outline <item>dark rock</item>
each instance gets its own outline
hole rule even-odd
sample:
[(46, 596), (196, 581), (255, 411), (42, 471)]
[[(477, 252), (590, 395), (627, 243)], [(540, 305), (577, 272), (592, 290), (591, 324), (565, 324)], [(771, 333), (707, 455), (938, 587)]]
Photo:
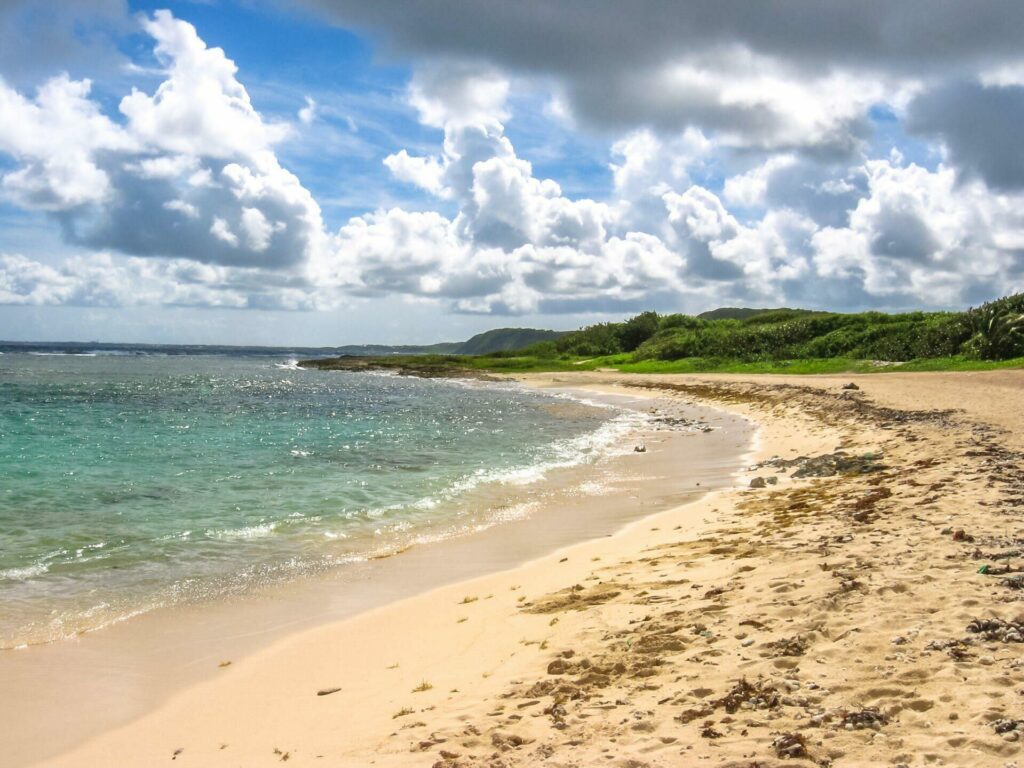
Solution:
[(783, 758), (798, 758), (807, 756), (806, 742), (803, 736), (797, 733), (783, 733), (772, 742), (772, 746), (775, 750), (778, 757)]

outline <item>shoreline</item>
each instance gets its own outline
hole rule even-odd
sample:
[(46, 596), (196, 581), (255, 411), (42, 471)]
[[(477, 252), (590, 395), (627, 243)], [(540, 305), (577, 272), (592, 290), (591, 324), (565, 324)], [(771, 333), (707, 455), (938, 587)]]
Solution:
[(757, 463), (743, 477), (776, 478), (763, 487), (721, 490), (630, 524), (614, 535), (573, 545), (513, 569), (442, 587), (287, 639), (234, 666), (222, 677), (182, 691), (157, 711), (43, 764), (77, 767), (176, 760), (204, 766), (300, 764), (462, 767), (552, 765), (671, 766), (703, 760), (729, 766), (796, 764), (841, 765), (1009, 765), (1019, 756), (1024, 723), (1019, 717), (1024, 665), (1019, 664), (1020, 598), (1013, 574), (1023, 571), (1018, 526), (1024, 501), (1023, 374), (886, 378), (641, 376), (556, 374), (532, 381), (632, 386), (741, 413), (761, 424)]
[[(708, 488), (726, 483), (741, 462), (724, 443), (741, 422), (730, 422), (729, 435), (650, 430), (622, 437), (625, 442), (647, 442), (648, 453), (607, 457), (597, 463), (553, 470), (548, 479), (527, 486), (536, 507), (527, 518), (495, 523), (486, 529), (443, 540), (417, 545), (394, 555), (348, 566), (333, 573), (279, 587), (235, 604), (218, 603), (162, 609), (67, 641), (5, 652), (0, 661), (8, 695), (0, 706), (0, 715), (20, 737), (7, 749), (1, 765), (29, 765), (152, 712), (177, 693), (224, 674), (223, 662), (231, 661), (231, 670), (247, 658), (285, 639), (449, 583), (517, 566), (562, 545), (613, 532), (632, 519), (646, 515), (645, 505), (660, 505), (705, 492), (685, 487), (685, 478), (667, 477), (660, 488), (646, 482), (643, 496), (632, 502), (614, 493), (605, 500), (593, 491), (573, 493), (573, 487), (606, 479), (620, 483), (646, 469), (665, 475), (667, 463), (695, 462), (694, 480)], [(642, 410), (657, 406), (662, 400), (647, 393), (599, 392), (569, 388), (572, 395)], [(525, 498), (526, 490), (495, 485), (476, 498), (485, 505), (506, 498)], [(698, 408), (686, 410), (689, 417), (721, 419), (721, 412)], [(693, 440), (716, 445), (705, 455), (695, 456)], [(54, 716), (65, 723), (57, 737), (50, 736)], [(583, 526), (572, 518), (585, 509), (590, 521)], [(67, 699), (68, 689), (86, 694)], [(678, 406), (665, 413), (680, 413)]]

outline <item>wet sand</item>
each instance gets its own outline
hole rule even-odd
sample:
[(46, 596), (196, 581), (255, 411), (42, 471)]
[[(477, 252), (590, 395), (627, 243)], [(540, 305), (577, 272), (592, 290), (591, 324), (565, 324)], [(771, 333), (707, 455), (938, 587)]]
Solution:
[[(590, 465), (552, 472), (545, 480), (521, 489), (495, 485), (476, 493), (482, 508), (506, 507), (515, 513), (526, 504), (525, 516), (474, 534), (415, 547), (396, 556), (343, 567), (330, 575), (265, 591), (247, 600), (161, 610), (70, 641), (0, 654), (0, 676), (5, 694), (0, 701), (0, 719), (10, 735), (0, 756), (0, 766), (30, 765), (147, 714), (184, 689), (233, 674), (247, 658), (291, 636), (448, 584), (515, 567), (561, 547), (616, 531), (630, 521), (730, 484), (754, 433), (752, 425), (744, 419), (704, 407), (685, 407), (643, 393), (588, 391), (586, 397), (646, 411), (659, 409), (651, 428), (628, 437), (622, 455)], [(698, 420), (712, 428), (709, 433), (675, 422), (679, 419)], [(631, 452), (634, 444), (646, 445), (643, 455)]]

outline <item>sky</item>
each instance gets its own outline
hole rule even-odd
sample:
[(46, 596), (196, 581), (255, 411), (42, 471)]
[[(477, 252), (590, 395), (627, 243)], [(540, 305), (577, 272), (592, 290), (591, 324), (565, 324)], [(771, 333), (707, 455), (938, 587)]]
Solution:
[(0, 0), (0, 339), (323, 345), (455, 341), (493, 327), (575, 328), (644, 311), (695, 313), (720, 306), (794, 306), (842, 311), (963, 308), (1024, 289), (1024, 4), (1016, 0), (841, 0), (686, 1), (536, 0), (257, 0), (156, 3), (119, 0)]

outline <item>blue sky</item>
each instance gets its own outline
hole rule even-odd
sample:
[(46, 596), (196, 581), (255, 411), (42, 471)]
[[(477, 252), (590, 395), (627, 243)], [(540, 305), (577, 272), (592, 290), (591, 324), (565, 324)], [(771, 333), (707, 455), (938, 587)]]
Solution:
[[(530, 3), (498, 7), (486, 2), (398, 4), (335, 0), (159, 3), (85, 0), (5, 3), (0, 18), (0, 338), (287, 344), (438, 341), (501, 326), (573, 327), (650, 308), (691, 313), (722, 305), (807, 306), (835, 309), (954, 308), (1021, 289), (1024, 270), (1024, 163), (1012, 129), (1024, 106), (1024, 58), (1008, 30), (1017, 22), (1017, 5), (995, 1), (968, 20), (963, 6), (942, 3), (922, 31), (907, 23), (914, 4), (902, 1), (861, 9), (824, 1), (809, 13), (783, 2), (773, 18), (742, 2), (695, 14), (689, 4), (637, 3), (627, 15), (614, 3), (546, 5), (541, 28)], [(947, 49), (935, 52), (934, 36), (968, 23), (976, 35), (947, 36)]]

